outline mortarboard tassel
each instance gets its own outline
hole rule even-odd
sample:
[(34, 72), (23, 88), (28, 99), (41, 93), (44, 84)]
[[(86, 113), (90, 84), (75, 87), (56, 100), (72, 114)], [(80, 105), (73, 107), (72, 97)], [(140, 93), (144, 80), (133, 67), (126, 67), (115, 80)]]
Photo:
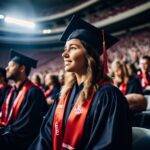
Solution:
[(108, 64), (107, 66), (108, 57), (106, 49), (106, 45), (105, 40), (104, 30), (102, 30), (103, 46), (103, 64), (104, 70), (104, 74), (107, 74), (108, 72)]

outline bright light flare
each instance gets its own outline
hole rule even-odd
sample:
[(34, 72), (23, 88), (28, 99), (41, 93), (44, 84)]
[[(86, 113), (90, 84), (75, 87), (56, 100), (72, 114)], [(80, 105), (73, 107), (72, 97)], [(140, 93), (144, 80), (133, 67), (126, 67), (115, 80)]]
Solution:
[(0, 13), (0, 19), (4, 19), (4, 15), (1, 15)]
[(29, 21), (18, 19), (12, 17), (6, 16), (4, 20), (6, 23), (9, 23), (18, 25), (24, 27), (31, 28), (35, 28), (35, 23)]
[(44, 29), (43, 32), (43, 34), (50, 34), (51, 33), (51, 29)]

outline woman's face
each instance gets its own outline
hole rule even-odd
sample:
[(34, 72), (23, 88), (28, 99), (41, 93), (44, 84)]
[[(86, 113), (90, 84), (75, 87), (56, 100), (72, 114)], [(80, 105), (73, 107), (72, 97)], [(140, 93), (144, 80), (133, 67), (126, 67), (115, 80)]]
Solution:
[(51, 74), (47, 74), (45, 77), (45, 85), (48, 86), (52, 85), (53, 84), (51, 76)]
[(121, 67), (118, 67), (114, 68), (114, 75), (117, 77), (121, 77), (123, 72), (122, 68)]
[(64, 59), (64, 63), (65, 71), (79, 73), (85, 70), (86, 69), (86, 65), (85, 52), (86, 51), (80, 40), (76, 39), (70, 39), (72, 40), (67, 41), (65, 46), (64, 51), (62, 55), (63, 59)]
[(139, 65), (142, 71), (148, 71), (149, 69), (149, 64), (148, 60), (144, 59), (140, 59), (140, 64)]

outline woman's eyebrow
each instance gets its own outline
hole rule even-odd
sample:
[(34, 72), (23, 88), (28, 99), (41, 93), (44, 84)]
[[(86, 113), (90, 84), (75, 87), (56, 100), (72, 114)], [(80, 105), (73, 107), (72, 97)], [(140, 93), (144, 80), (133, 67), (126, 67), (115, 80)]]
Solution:
[(73, 43), (69, 45), (67, 45), (69, 46), (65, 45), (64, 50), (71, 47), (72, 46), (76, 46), (77, 48), (81, 48), (81, 45)]
[(73, 45), (78, 46), (75, 44), (70, 44), (69, 46), (65, 45), (64, 49), (67, 49), (65, 48), (69, 47)]
[(75, 43), (68, 45), (70, 46), (75, 46), (79, 48), (82, 46), (78, 44), (73, 44)]

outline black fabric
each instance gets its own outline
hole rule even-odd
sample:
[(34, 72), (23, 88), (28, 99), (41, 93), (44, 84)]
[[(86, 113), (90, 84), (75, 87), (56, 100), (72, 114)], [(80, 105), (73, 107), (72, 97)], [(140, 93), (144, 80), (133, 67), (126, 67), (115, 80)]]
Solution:
[(10, 86), (7, 86), (1, 89), (0, 90), (0, 109), (1, 111), (1, 107), (3, 103), (11, 88)]
[[(105, 86), (98, 90), (96, 94), (91, 107), (88, 114), (87, 119), (85, 123), (85, 131), (84, 131), (82, 140), (80, 144), (80, 149), (83, 150), (118, 150), (116, 149), (125, 150), (130, 150), (131, 148), (131, 139), (132, 139), (129, 115), (128, 111), (129, 111), (128, 105), (126, 100), (120, 91), (115, 87), (111, 85), (105, 85)], [(53, 103), (55, 104), (50, 108), (48, 113), (42, 125), (39, 136), (36, 139), (29, 148), (29, 150), (45, 150), (52, 149), (52, 133), (51, 131), (52, 127), (52, 123), (57, 103)], [(70, 103), (68, 103), (67, 111), (70, 112), (70, 109), (74, 103), (73, 101), (77, 99), (74, 96), (76, 93), (75, 87), (74, 87), (71, 94)], [(67, 117), (64, 118), (67, 119)]]
[(139, 79), (135, 76), (131, 76), (129, 79), (127, 86), (127, 90), (126, 94), (132, 93), (143, 94), (143, 90)]
[(22, 54), (15, 51), (11, 51), (10, 56), (10, 60), (11, 60), (17, 63), (17, 64), (24, 65), (28, 68), (32, 68), (30, 67), (35, 68), (36, 68), (37, 64), (37, 60), (34, 59), (26, 56)]
[(61, 85), (58, 85), (54, 86), (54, 87), (52, 91), (51, 98), (54, 100), (58, 100), (60, 92), (61, 87), (59, 86)]
[(4, 77), (5, 79), (6, 77), (6, 70), (5, 69), (0, 67), (0, 76)]
[(132, 125), (134, 127), (140, 127), (150, 129), (150, 111), (144, 111), (142, 112), (133, 114), (133, 118)]
[(32, 87), (28, 92), (22, 105), (21, 104), (21, 109), (18, 117), (14, 122), (3, 128), (0, 128), (0, 149), (3, 150), (11, 150), (9, 149), (15, 150), (17, 149), (22, 150), (26, 150), (28, 146), (32, 143), (34, 139), (37, 135), (39, 132), (40, 127), (44, 116), (47, 110), (48, 109), (46, 104), (44, 95), (42, 91), (38, 88), (36, 87)]

